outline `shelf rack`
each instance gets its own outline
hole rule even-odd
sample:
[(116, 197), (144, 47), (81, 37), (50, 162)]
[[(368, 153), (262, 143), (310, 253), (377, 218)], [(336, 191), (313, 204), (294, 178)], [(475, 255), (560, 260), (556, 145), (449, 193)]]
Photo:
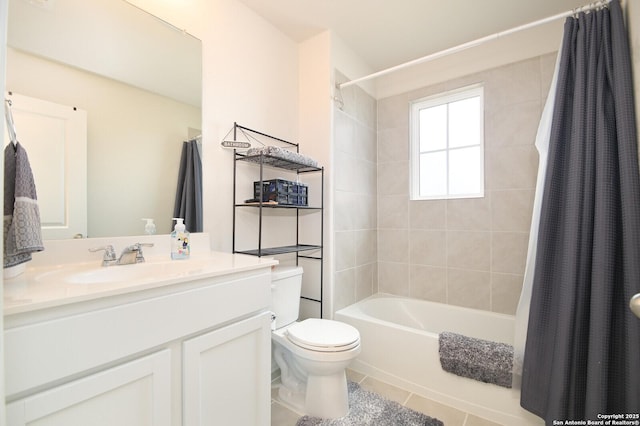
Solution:
[[(233, 193), (233, 233), (232, 252), (260, 257), (296, 253), (296, 266), (300, 259), (312, 259), (320, 262), (320, 295), (319, 299), (302, 296), (300, 298), (320, 303), (320, 317), (323, 317), (323, 247), (324, 225), (324, 167), (314, 167), (294, 161), (265, 154), (249, 155), (234, 148)], [(264, 203), (262, 193), (265, 167), (285, 170), (295, 172), (299, 175), (309, 173), (321, 173), (321, 189), (320, 206), (302, 206)], [(296, 243), (291, 245), (265, 248), (262, 243), (263, 225), (263, 209), (275, 209), (294, 210), (296, 214)], [(238, 208), (251, 208), (258, 209), (258, 239), (256, 248), (248, 250), (236, 250), (236, 216)], [(259, 184), (260, 191), (257, 203), (236, 203), (237, 177), (237, 162), (251, 163), (259, 167)], [(318, 211), (320, 215), (320, 244), (316, 245), (304, 244), (300, 242), (300, 211)], [(295, 153), (299, 153), (299, 144), (287, 141), (234, 123), (233, 133), (235, 141), (238, 130), (267, 138), (285, 145), (288, 149), (295, 149)], [(314, 252), (312, 255), (307, 252)]]

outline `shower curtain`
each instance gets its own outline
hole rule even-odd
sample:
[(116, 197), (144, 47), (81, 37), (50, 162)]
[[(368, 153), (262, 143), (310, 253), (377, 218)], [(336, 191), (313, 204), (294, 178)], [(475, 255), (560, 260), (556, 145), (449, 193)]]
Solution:
[(606, 8), (567, 19), (559, 66), (542, 204), (522, 376), (521, 406), (541, 417), (550, 425), (556, 420), (598, 420), (598, 414), (640, 413), (640, 321), (628, 308), (629, 299), (640, 290), (640, 187), (631, 68), (628, 41), (619, 0), (613, 0)]
[(187, 231), (192, 232), (202, 232), (203, 228), (202, 193), (202, 169), (200, 149), (197, 138), (183, 143), (174, 208), (173, 217), (180, 218), (184, 218), (184, 223)]
[(512, 380), (512, 387), (517, 389), (521, 388), (522, 371), (529, 316), (529, 312), (535, 265), (540, 218), (546, 173), (548, 151), (555, 100), (561, 49), (558, 54), (555, 69), (549, 91), (538, 128), (535, 145), (539, 155), (539, 159), (536, 188), (534, 200), (526, 263), (523, 281), (523, 286), (516, 312), (515, 323), (513, 371)]

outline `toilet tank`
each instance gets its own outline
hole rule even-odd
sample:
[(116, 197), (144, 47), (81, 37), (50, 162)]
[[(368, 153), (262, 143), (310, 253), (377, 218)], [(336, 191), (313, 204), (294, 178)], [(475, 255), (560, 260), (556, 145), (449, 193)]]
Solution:
[(303, 268), (299, 266), (279, 266), (272, 269), (271, 294), (271, 303), (270, 310), (276, 315), (275, 324), (275, 328), (281, 328), (294, 322), (298, 319), (300, 303), (300, 298)]

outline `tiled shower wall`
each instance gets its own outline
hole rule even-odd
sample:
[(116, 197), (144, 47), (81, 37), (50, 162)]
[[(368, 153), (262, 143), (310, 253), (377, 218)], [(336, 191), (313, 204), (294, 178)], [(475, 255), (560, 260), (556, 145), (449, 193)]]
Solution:
[[(523, 280), (537, 171), (538, 155), (534, 145), (537, 128), (552, 76), (556, 54), (549, 54), (399, 95), (379, 100), (377, 122), (378, 141), (377, 204), (378, 291), (510, 314), (515, 312)], [(429, 201), (409, 201), (409, 101), (480, 82), (485, 85), (485, 198)], [(358, 120), (347, 113), (336, 122), (336, 129), (346, 125), (339, 121), (349, 121), (352, 128)], [(355, 154), (345, 152), (343, 161), (336, 164), (337, 168), (356, 168), (346, 160)], [(346, 229), (337, 241), (337, 247), (347, 244), (348, 232), (358, 232)], [(345, 276), (335, 282), (337, 287), (354, 278)], [(342, 265), (345, 273), (355, 266), (352, 262)], [(367, 292), (356, 288), (350, 297)], [(356, 208), (353, 200), (349, 200), (347, 209)], [(349, 302), (348, 297), (342, 296), (341, 303)], [(337, 199), (335, 205), (340, 206), (343, 200)]]
[[(377, 226), (376, 222), (377, 200), (377, 167), (376, 100), (356, 85), (341, 90), (343, 104), (342, 109), (334, 107), (334, 148), (333, 152), (335, 209), (334, 216), (335, 271), (334, 290), (334, 311), (371, 295), (377, 291)], [(338, 73), (337, 81), (347, 80)]]

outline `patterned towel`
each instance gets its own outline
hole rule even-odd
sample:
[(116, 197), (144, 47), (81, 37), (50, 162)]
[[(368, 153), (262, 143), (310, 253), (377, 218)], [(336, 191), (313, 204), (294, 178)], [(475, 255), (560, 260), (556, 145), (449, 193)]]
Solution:
[(10, 144), (5, 148), (4, 179), (4, 268), (15, 266), (31, 260), (31, 253), (44, 250), (41, 234), (41, 224), (35, 185), (27, 154), (22, 146), (17, 141), (14, 149), (14, 144)]
[(276, 146), (264, 146), (266, 147), (252, 148), (247, 151), (247, 157), (262, 155), (266, 155), (292, 161), (299, 164), (314, 167), (318, 167), (318, 162), (310, 157)]

